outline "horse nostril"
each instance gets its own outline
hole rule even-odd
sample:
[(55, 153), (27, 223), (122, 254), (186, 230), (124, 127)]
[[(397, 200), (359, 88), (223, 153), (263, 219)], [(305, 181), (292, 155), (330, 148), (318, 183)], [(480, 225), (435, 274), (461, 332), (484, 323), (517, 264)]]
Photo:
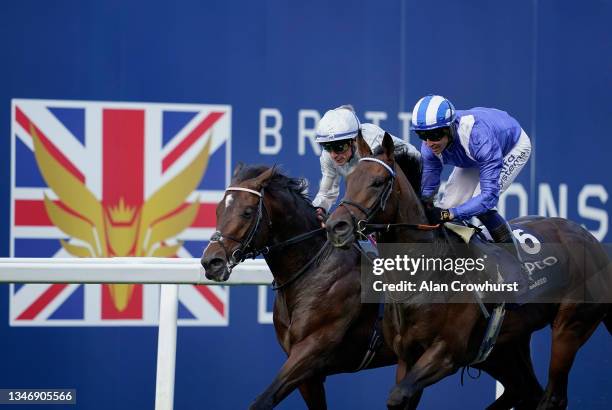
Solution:
[(219, 258), (215, 258), (210, 261), (210, 267), (214, 270), (220, 269), (224, 267), (225, 266), (225, 262), (223, 259)]
[(224, 267), (225, 263), (223, 259), (221, 258), (216, 257), (211, 259), (206, 258), (202, 258), (201, 263), (204, 268), (206, 272), (213, 271), (215, 271)]

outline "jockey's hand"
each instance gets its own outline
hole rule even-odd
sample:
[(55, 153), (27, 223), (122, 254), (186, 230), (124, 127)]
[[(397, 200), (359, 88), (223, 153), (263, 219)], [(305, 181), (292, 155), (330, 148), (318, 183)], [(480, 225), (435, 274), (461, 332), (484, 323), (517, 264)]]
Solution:
[(327, 218), (327, 213), (325, 209), (321, 207), (317, 207), (316, 210), (317, 219), (321, 222), (321, 227), (325, 228), (325, 222)]
[(427, 213), (432, 224), (438, 224), (450, 221), (453, 219), (453, 214), (448, 210), (433, 206), (429, 208)]

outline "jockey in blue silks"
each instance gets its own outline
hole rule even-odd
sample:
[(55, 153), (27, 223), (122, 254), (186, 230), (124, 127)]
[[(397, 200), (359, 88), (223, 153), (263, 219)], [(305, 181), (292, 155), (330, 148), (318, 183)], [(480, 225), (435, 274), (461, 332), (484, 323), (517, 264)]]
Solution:
[[(494, 241), (498, 243), (515, 243), (509, 225), (496, 209), (500, 194), (508, 188), (528, 161), (531, 151), (530, 139), (516, 120), (507, 113), (496, 109), (479, 107), (466, 110), (456, 110), (451, 102), (442, 96), (428, 95), (419, 100), (415, 105), (412, 116), (412, 128), (423, 142), (421, 148), (423, 167), (421, 196), (424, 202), (429, 204), (428, 214), (433, 223), (455, 220), (465, 220), (475, 216), (486, 226)], [(445, 164), (455, 166), (446, 184), (442, 198), (438, 201), (434, 201), (434, 197), (440, 185), (440, 175)]]

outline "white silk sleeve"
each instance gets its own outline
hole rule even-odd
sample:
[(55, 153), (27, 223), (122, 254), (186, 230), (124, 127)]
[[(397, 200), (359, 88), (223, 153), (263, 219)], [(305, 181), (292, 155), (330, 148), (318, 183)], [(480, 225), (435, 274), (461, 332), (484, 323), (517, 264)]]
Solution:
[(341, 176), (336, 169), (331, 158), (328, 153), (324, 152), (320, 157), (322, 177), (318, 193), (313, 201), (313, 206), (324, 208), (327, 212), (334, 205), (339, 195), (339, 184)]

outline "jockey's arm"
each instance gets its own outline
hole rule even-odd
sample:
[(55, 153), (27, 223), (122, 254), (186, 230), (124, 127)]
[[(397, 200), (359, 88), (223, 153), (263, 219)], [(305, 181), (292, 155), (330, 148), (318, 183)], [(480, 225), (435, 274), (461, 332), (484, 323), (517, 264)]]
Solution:
[(422, 182), (422, 188), (421, 197), (431, 197), (435, 195), (440, 185), (440, 177), (443, 167), (443, 163), (424, 142), (421, 146), (421, 155), (423, 163)]
[(396, 156), (401, 155), (408, 155), (413, 156), (420, 157), (421, 155), (418, 149), (411, 144), (400, 139), (396, 137), (392, 137), (393, 139), (395, 150), (394, 148), (394, 153)]
[[(362, 135), (373, 152), (378, 147), (382, 145), (382, 141), (384, 137), (385, 132), (383, 129), (376, 125), (368, 123), (363, 123), (361, 126)], [(390, 134), (394, 144), (394, 152), (396, 155), (401, 154), (416, 155), (416, 156), (420, 155), (418, 150), (411, 144), (401, 139)]]
[(323, 152), (320, 158), (322, 176), (318, 193), (313, 201), (313, 206), (323, 208), (327, 212), (335, 203), (339, 195), (339, 188), (340, 176), (333, 164), (333, 161), (327, 152)]
[(479, 167), (480, 189), (480, 193), (464, 203), (456, 207), (449, 210), (454, 219), (467, 219), (473, 216), (479, 215), (497, 206), (500, 192), (499, 183), (500, 173), (503, 166), (503, 155), (499, 146), (494, 140), (492, 143), (482, 145), (475, 147), (470, 146), (470, 150)]

